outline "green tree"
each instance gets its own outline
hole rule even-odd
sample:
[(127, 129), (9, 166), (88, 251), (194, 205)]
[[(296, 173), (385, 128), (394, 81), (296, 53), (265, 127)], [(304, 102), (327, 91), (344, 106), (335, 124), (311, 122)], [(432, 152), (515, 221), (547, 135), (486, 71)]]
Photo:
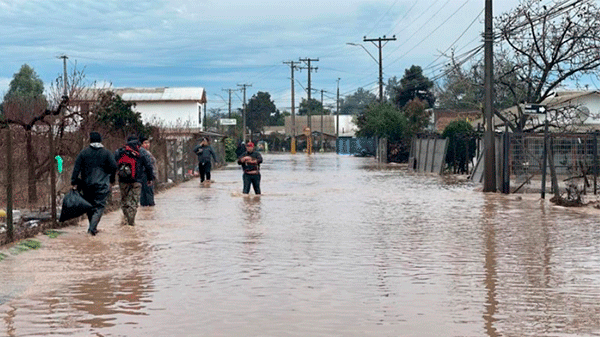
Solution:
[(356, 92), (341, 99), (340, 106), (340, 115), (357, 115), (362, 112), (371, 104), (377, 100), (377, 96), (369, 91), (365, 90), (362, 88), (358, 88)]
[(482, 74), (480, 67), (476, 64), (467, 69), (463, 69), (454, 65), (449, 65), (446, 67), (445, 76), (437, 92), (437, 96), (436, 103), (440, 109), (480, 109), (483, 102), (484, 95)]
[(99, 123), (112, 133), (123, 138), (130, 134), (149, 134), (150, 131), (149, 126), (144, 125), (141, 117), (141, 113), (134, 111), (135, 103), (125, 101), (118, 95), (112, 91), (104, 91), (100, 94), (96, 103), (92, 110)]
[(4, 98), (6, 100), (12, 97), (25, 98), (38, 98), (43, 96), (44, 88), (43, 82), (33, 68), (26, 64), (23, 64), (18, 73), (15, 73), (9, 85), (9, 89)]
[(268, 92), (258, 92), (250, 98), (247, 104), (246, 124), (253, 134), (256, 133), (262, 133), (263, 127), (269, 123), (270, 116), (277, 111), (276, 107)]
[(302, 98), (298, 109), (298, 115), (304, 116), (309, 114), (308, 113), (308, 112), (310, 108), (311, 115), (320, 114), (323, 109), (323, 107), (320, 101), (313, 98), (310, 99), (310, 103), (307, 99)]
[(388, 102), (369, 105), (363, 113), (355, 117), (355, 122), (358, 128), (357, 136), (362, 137), (385, 137), (392, 141), (397, 141), (402, 140), (409, 136), (409, 122), (406, 116), (394, 105)]
[(385, 99), (390, 101), (394, 99), (395, 92), (395, 88), (399, 87), (400, 85), (399, 81), (396, 76), (392, 76), (394, 77), (389, 78), (384, 90), (384, 97)]
[(415, 98), (407, 103), (402, 110), (408, 121), (409, 132), (413, 135), (424, 131), (429, 124), (430, 118), (430, 110), (427, 109), (428, 106), (426, 102), (423, 101), (418, 98)]
[(459, 173), (464, 174), (468, 173), (468, 163), (472, 161), (476, 153), (476, 142), (475, 131), (471, 124), (464, 120), (456, 120), (449, 123), (442, 133), (443, 137), (448, 139), (449, 142), (446, 157), (446, 163), (453, 171), (454, 174)]
[(411, 68), (405, 70), (405, 74), (400, 81), (400, 85), (393, 89), (393, 99), (398, 108), (402, 108), (410, 101), (417, 98), (428, 103), (429, 107), (433, 107), (435, 102), (435, 97), (432, 90), (434, 83), (425, 76), (423, 74), (421, 66), (412, 65)]

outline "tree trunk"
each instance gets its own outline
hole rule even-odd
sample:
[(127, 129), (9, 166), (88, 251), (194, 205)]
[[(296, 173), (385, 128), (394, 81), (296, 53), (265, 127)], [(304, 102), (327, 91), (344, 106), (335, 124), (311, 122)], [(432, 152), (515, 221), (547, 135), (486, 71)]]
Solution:
[(35, 173), (35, 168), (36, 164), (35, 159), (36, 158), (35, 153), (33, 149), (32, 132), (31, 130), (26, 130), (26, 143), (27, 161), (28, 183), (28, 200), (30, 205), (34, 205), (38, 202), (37, 189)]

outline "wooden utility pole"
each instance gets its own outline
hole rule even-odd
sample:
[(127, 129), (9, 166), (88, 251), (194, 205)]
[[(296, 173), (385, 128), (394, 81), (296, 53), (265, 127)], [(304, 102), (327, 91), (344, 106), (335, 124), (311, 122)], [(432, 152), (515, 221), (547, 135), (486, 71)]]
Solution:
[(238, 90), (236, 89), (221, 89), (224, 91), (228, 92), (229, 97), (228, 100), (228, 118), (231, 118), (231, 96), (232, 92)]
[(340, 95), (339, 88), (339, 84), (340, 78), (338, 78), (337, 81), (337, 90), (336, 109), (336, 152), (339, 153), (338, 149), (339, 137), (339, 104), (340, 100), (339, 95)]
[[(384, 35), (385, 36), (379, 38), (369, 39), (365, 36), (363, 40), (365, 42), (371, 42), (378, 48), (379, 52), (379, 59), (378, 63), (379, 67), (379, 98), (380, 102), (383, 102), (383, 78), (382, 55), (382, 49), (388, 41), (396, 41), (395, 34), (392, 38), (388, 38)], [(387, 42), (383, 45), (382, 42)]]
[(318, 67), (311, 67), (311, 62), (315, 61), (316, 63), (320, 59), (301, 58), (300, 61), (307, 63), (307, 67), (301, 69), (308, 69), (308, 87), (307, 91), (308, 97), (307, 105), (308, 103), (307, 120), (307, 125), (309, 129), (309, 134), (307, 137), (307, 153), (308, 155), (312, 154), (312, 136), (311, 113), (311, 74), (312, 70), (317, 71)]
[(243, 142), (246, 143), (246, 114), (247, 110), (246, 101), (246, 88), (253, 86), (250, 84), (237, 84), (242, 88), (243, 94), (243, 100), (242, 121), (242, 126)]
[(284, 62), (284, 64), (289, 64), (291, 69), (291, 137), (290, 152), (294, 155), (296, 152), (296, 134), (295, 111), (295, 89), (294, 74), (294, 70), (299, 69), (296, 62), (292, 61)]
[(496, 192), (497, 188), (496, 181), (495, 148), (495, 129), (493, 121), (493, 39), (493, 23), (492, 0), (485, 0), (485, 17), (484, 48), (484, 65), (485, 71), (484, 88), (485, 96), (484, 111), (485, 127), (484, 146), (485, 150), (484, 171), (484, 181), (483, 192)]

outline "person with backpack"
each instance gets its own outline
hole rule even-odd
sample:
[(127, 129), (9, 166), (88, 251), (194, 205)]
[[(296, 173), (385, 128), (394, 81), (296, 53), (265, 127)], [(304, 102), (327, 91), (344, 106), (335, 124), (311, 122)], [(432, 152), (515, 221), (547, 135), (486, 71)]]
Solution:
[(260, 164), (264, 161), (260, 153), (254, 149), (254, 145), (250, 140), (246, 145), (246, 151), (240, 156), (238, 160), (238, 164), (242, 166), (243, 172), (243, 194), (249, 194), (251, 184), (256, 195), (261, 195), (260, 182), (261, 178), (260, 169)]
[(89, 136), (90, 141), (90, 145), (79, 153), (76, 159), (71, 178), (71, 182), (72, 188), (81, 191), (83, 198), (89, 202), (94, 207), (86, 213), (89, 221), (88, 233), (94, 236), (98, 233), (97, 227), (102, 216), (109, 196), (111, 192), (111, 185), (115, 183), (115, 173), (117, 169), (117, 164), (111, 152), (103, 147), (101, 134), (97, 132), (91, 132)]
[(206, 178), (207, 183), (211, 181), (211, 157), (217, 163), (217, 159), (215, 153), (211, 146), (209, 145), (209, 141), (207, 137), (204, 137), (200, 143), (192, 151), (197, 154), (199, 163), (200, 182), (204, 183)]
[(135, 226), (135, 218), (140, 200), (141, 188), (144, 175), (147, 177), (147, 184), (152, 186), (154, 178), (154, 174), (152, 166), (147, 157), (140, 154), (140, 150), (141, 144), (136, 136), (128, 136), (126, 145), (115, 152), (115, 159), (117, 163), (117, 173), (121, 196), (121, 206), (127, 224), (131, 226)]

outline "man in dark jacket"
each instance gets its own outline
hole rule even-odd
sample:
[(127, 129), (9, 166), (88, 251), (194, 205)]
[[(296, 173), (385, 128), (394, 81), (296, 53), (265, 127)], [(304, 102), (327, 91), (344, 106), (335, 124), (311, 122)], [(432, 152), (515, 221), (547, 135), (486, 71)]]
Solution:
[(199, 167), (200, 181), (202, 184), (206, 178), (207, 183), (211, 181), (211, 157), (217, 163), (217, 159), (215, 153), (211, 146), (209, 144), (209, 140), (205, 137), (192, 151), (197, 154), (199, 163)]
[[(155, 206), (154, 195), (154, 184), (148, 184), (148, 177), (146, 176), (144, 170), (143, 173), (141, 189), (140, 202), (140, 206)], [(150, 151), (150, 139), (146, 136), (140, 136), (139, 140), (141, 144), (140, 151), (141, 156), (146, 156), (152, 167), (154, 175), (153, 181), (156, 183), (158, 174), (156, 162), (155, 158)]]
[[(129, 136), (127, 140), (127, 144), (123, 147), (117, 150), (114, 157), (117, 163), (117, 169), (121, 198), (121, 206), (127, 224), (131, 226), (135, 226), (135, 218), (140, 200), (141, 187), (144, 174), (147, 178), (147, 184), (153, 184), (154, 174), (152, 166), (148, 160), (147, 156), (140, 155), (140, 144), (137, 136)], [(127, 164), (132, 163), (132, 165)]]
[(101, 135), (97, 132), (90, 132), (90, 146), (80, 152), (76, 159), (71, 178), (71, 184), (74, 189), (79, 189), (86, 200), (92, 204), (93, 208), (87, 212), (89, 223), (88, 233), (95, 236), (98, 232), (97, 227), (101, 218), (109, 196), (111, 192), (111, 186), (115, 181), (115, 174), (117, 167), (116, 162), (111, 152), (103, 147)]
[(256, 195), (261, 195), (260, 184), (261, 177), (260, 172), (260, 165), (263, 161), (261, 154), (257, 151), (254, 150), (254, 145), (251, 141), (246, 144), (246, 151), (240, 156), (238, 160), (238, 164), (241, 165), (244, 172), (243, 175), (243, 194), (249, 194), (251, 184), (253, 188)]

